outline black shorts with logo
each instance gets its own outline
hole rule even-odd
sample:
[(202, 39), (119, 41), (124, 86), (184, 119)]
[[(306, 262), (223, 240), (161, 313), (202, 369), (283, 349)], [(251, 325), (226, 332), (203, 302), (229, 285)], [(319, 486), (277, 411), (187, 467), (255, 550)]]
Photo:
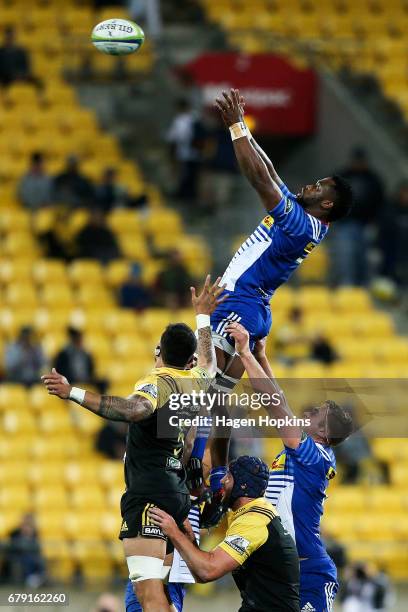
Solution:
[(135, 495), (127, 490), (122, 497), (121, 504), (122, 523), (119, 535), (119, 539), (132, 538), (139, 536), (167, 540), (167, 538), (158, 526), (153, 525), (148, 515), (148, 510), (155, 506), (163, 510), (172, 516), (180, 528), (187, 517), (191, 506), (190, 497), (188, 494), (180, 493), (170, 493), (166, 496), (162, 496), (152, 495), (148, 497)]

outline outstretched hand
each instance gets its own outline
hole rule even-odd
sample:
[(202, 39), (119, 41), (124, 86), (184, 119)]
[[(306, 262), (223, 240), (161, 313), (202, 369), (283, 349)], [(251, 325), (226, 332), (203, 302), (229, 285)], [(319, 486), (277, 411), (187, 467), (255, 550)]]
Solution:
[(70, 395), (71, 388), (72, 388), (67, 379), (62, 375), (57, 372), (55, 368), (52, 368), (52, 372), (41, 376), (41, 379), (48, 391), (49, 395), (54, 395), (62, 399), (68, 399)]
[(191, 287), (192, 299), (192, 303), (195, 310), (196, 314), (204, 314), (211, 315), (217, 307), (228, 298), (228, 294), (221, 295), (225, 290), (226, 284), (220, 286), (221, 277), (218, 277), (213, 285), (211, 285), (211, 276), (207, 275), (203, 289), (199, 295), (197, 295), (195, 287)]
[(239, 90), (232, 88), (229, 94), (224, 91), (222, 93), (223, 98), (216, 98), (215, 105), (220, 112), (226, 126), (230, 127), (236, 123), (243, 121), (245, 102), (244, 98), (240, 94)]

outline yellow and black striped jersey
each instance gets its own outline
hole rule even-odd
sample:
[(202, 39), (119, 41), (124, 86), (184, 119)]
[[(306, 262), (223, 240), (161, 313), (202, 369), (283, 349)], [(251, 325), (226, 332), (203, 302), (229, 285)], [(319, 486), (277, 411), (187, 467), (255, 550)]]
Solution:
[(230, 518), (230, 523), (223, 541), (219, 547), (235, 560), (240, 566), (232, 573), (243, 599), (242, 611), (256, 610), (258, 612), (268, 611), (281, 612), (299, 612), (299, 559), (293, 539), (283, 526), (274, 506), (261, 497), (244, 505), (234, 512)]

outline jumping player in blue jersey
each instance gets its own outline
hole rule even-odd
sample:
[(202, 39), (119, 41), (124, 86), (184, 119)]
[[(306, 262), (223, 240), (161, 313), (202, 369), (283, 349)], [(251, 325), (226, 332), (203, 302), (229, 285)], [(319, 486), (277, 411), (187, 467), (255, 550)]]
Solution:
[(263, 338), (268, 335), (272, 321), (269, 302), (277, 288), (285, 282), (307, 256), (326, 236), (330, 223), (347, 215), (352, 205), (352, 193), (349, 185), (339, 176), (324, 178), (302, 188), (295, 196), (281, 180), (269, 158), (252, 137), (243, 120), (244, 101), (237, 90), (231, 90), (231, 94), (223, 93), (223, 99), (216, 99), (216, 105), (230, 131), (236, 156), (241, 170), (258, 194), (268, 213), (255, 230), (236, 252), (225, 272), (221, 282), (226, 285), (226, 291), (229, 295), (228, 300), (217, 308), (211, 318), (213, 340), (217, 350), (218, 374), (229, 372), (225, 377), (225, 387), (231, 386), (242, 376), (243, 369), (239, 359), (235, 354), (234, 345), (227, 331), (228, 324), (232, 321), (241, 322), (250, 334), (250, 346), (252, 351), (257, 339)]
[[(320, 536), (320, 522), (328, 483), (336, 475), (336, 463), (332, 448), (347, 438), (352, 432), (353, 425), (350, 413), (328, 399), (320, 406), (306, 411), (304, 417), (309, 419), (309, 424), (302, 429), (294, 425), (278, 430), (284, 444), (284, 449), (274, 461), (270, 470), (269, 480), (265, 496), (276, 508), (287, 531), (292, 535), (298, 551), (300, 562), (300, 612), (331, 612), (338, 585), (335, 564), (327, 553)], [(294, 416), (274, 376), (264, 350), (264, 341), (258, 342), (256, 360), (250, 349), (250, 335), (239, 323), (231, 322), (226, 329), (235, 344), (235, 348), (255, 389), (280, 397), (280, 403), (272, 402), (268, 410), (270, 416), (277, 419)]]

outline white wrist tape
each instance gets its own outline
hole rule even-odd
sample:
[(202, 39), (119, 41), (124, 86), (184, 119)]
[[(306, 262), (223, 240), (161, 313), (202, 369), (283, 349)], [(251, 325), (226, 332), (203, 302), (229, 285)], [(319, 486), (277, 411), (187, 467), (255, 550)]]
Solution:
[(251, 141), (253, 137), (250, 130), (246, 124), (245, 123), (247, 135), (248, 140)]
[(210, 316), (205, 314), (198, 314), (196, 317), (197, 330), (211, 326), (210, 325)]
[(238, 122), (233, 125), (229, 128), (231, 135), (232, 141), (233, 141), (240, 138), (246, 137), (248, 136), (247, 129), (247, 128), (244, 122)]
[(74, 401), (81, 405), (82, 405), (84, 400), (86, 391), (83, 389), (75, 387), (72, 387), (68, 398)]

